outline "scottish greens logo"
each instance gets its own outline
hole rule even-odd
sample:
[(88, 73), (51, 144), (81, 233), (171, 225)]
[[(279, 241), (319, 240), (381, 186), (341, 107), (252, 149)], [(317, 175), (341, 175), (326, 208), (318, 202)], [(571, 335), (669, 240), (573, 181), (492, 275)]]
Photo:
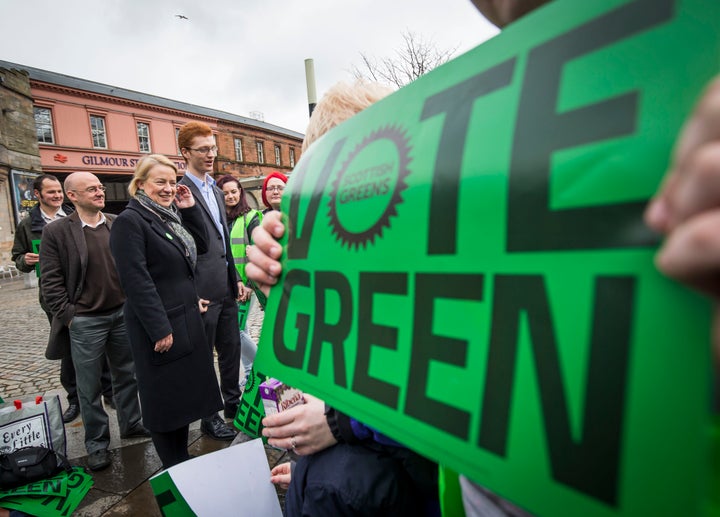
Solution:
[(373, 132), (354, 148), (343, 164), (333, 184), (328, 207), (332, 233), (345, 246), (356, 249), (362, 245), (364, 249), (368, 243), (373, 244), (376, 237), (381, 236), (384, 229), (391, 226), (390, 218), (397, 215), (397, 206), (402, 200), (401, 194), (407, 187), (405, 180), (409, 174), (410, 152), (409, 140), (404, 129), (394, 126), (389, 126)]

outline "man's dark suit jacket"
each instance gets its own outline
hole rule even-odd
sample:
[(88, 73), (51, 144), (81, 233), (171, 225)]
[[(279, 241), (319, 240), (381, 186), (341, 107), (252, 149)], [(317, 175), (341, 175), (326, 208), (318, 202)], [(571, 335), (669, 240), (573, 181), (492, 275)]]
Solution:
[[(82, 291), (88, 262), (88, 251), (82, 227), (82, 223), (76, 211), (71, 214), (48, 224), (43, 228), (41, 249), (42, 295), (52, 315), (52, 320), (48, 348), (45, 355), (49, 359), (59, 359), (69, 354), (69, 335), (67, 335), (67, 326), (75, 314), (75, 303)], [(112, 214), (105, 214), (108, 229), (110, 229), (116, 216)]]
[(220, 189), (215, 186), (212, 187), (219, 209), (222, 228), (225, 238), (223, 247), (223, 240), (214, 222), (205, 198), (192, 180), (186, 176), (191, 173), (187, 172), (179, 183), (187, 186), (202, 209), (202, 215), (208, 231), (208, 252), (198, 255), (196, 270), (196, 284), (199, 296), (213, 303), (218, 302), (226, 297), (229, 283), (233, 299), (238, 297), (238, 278), (232, 254), (230, 248), (230, 240), (224, 204), (224, 195)]

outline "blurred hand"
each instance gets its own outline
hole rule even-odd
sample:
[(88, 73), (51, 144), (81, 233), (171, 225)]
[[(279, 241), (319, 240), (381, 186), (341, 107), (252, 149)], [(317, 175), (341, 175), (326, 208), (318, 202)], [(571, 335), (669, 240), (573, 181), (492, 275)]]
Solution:
[(200, 313), (203, 314), (207, 312), (210, 302), (210, 301), (199, 297), (198, 301), (198, 305)]
[(154, 349), (155, 352), (163, 353), (167, 351), (172, 347), (173, 342), (173, 338), (172, 333), (157, 341), (156, 341)]
[[(667, 236), (656, 257), (656, 263), (659, 269), (667, 275), (711, 296), (717, 304), (720, 299), (720, 75), (708, 87), (682, 131), (677, 142), (672, 164), (660, 189), (646, 210), (645, 219), (649, 226)], [(714, 337), (717, 357), (720, 361), (720, 330), (717, 309)]]
[(175, 199), (175, 203), (178, 208), (183, 209), (192, 207), (195, 203), (195, 201), (191, 191), (186, 185), (178, 184), (177, 187)]
[(271, 482), (274, 484), (280, 485), (281, 488), (286, 489), (288, 488), (291, 481), (291, 462), (286, 462), (274, 467), (271, 471)]
[(244, 302), (248, 301), (253, 293), (252, 289), (246, 286), (242, 282), (238, 282), (238, 302)]
[(24, 255), (24, 259), (27, 265), (30, 266), (37, 264), (39, 261), (39, 255), (35, 253), (31, 253), (29, 252)]
[(249, 279), (253, 280), (265, 295), (269, 294), (270, 286), (275, 285), (281, 272), (281, 266), (279, 260), (282, 254), (282, 246), (276, 241), (284, 235), (285, 227), (281, 220), (281, 213), (277, 211), (271, 211), (264, 216), (260, 226), (255, 229), (251, 237), (254, 244), (246, 248), (248, 263), (246, 267), (246, 272)]
[(267, 417), (263, 419), (263, 435), (269, 438), (268, 443), (276, 448), (293, 449), (293, 436), (295, 445), (294, 452), (299, 455), (309, 455), (331, 446), (337, 443), (330, 430), (324, 413), (325, 405), (323, 401), (308, 394), (304, 394), (305, 404), (300, 405)]

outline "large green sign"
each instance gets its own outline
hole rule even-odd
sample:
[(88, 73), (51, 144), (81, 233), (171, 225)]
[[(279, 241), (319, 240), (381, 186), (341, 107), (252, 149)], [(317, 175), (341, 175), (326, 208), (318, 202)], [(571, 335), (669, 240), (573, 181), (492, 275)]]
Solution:
[(677, 133), (705, 83), (720, 69), (720, 3), (716, 0), (557, 0), (506, 29), (502, 34), (418, 80), (328, 133), (305, 154), (296, 168), (282, 203), (289, 222), (283, 281), (270, 295), (257, 363), (263, 371), (314, 394), (416, 450), (451, 467), (541, 516), (667, 516), (709, 514), (709, 411), (710, 361), (708, 304), (658, 273), (652, 261), (659, 238), (643, 226), (642, 211), (663, 177)]

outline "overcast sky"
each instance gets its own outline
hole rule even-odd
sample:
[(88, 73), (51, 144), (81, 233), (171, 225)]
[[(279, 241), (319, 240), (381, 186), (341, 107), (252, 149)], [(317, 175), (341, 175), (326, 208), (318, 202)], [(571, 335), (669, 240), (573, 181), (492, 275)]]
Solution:
[[(266, 122), (304, 133), (308, 115), (304, 59), (313, 57), (318, 97), (338, 80), (352, 81), (351, 66), (361, 64), (361, 52), (373, 57), (388, 57), (403, 46), (402, 31), (412, 31), (442, 50), (457, 48), (456, 56), (471, 49), (497, 32), (467, 0), (241, 0), (0, 0), (0, 59), (245, 116), (254, 111), (262, 113)], [(187, 15), (188, 20), (178, 19), (175, 14)]]

